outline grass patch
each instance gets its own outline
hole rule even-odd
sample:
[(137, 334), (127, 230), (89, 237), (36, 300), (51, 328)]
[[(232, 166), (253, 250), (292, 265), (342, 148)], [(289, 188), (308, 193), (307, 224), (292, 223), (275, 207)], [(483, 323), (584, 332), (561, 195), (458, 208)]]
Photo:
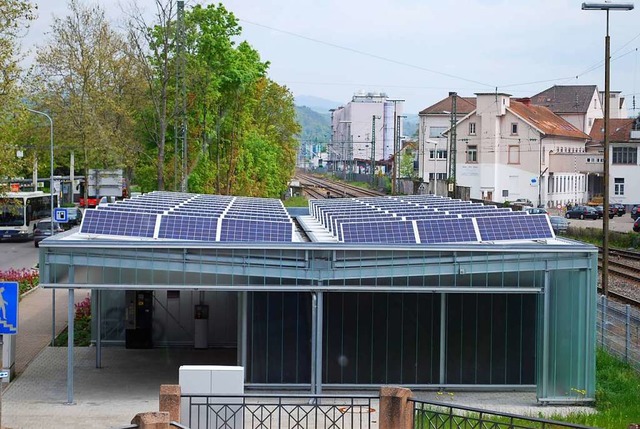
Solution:
[(283, 200), (283, 205), (286, 207), (308, 207), (308, 201), (306, 197), (300, 196), (295, 196), (285, 199), (287, 200)]
[[(600, 246), (602, 246), (603, 233), (601, 229), (595, 228), (585, 228), (569, 227), (565, 236), (569, 238)], [(611, 247), (615, 247), (623, 249), (633, 249), (640, 248), (640, 233), (628, 232), (624, 233), (615, 231), (609, 231), (609, 243)]]
[(575, 414), (562, 417), (557, 417), (554, 419), (580, 424), (604, 428), (616, 428), (625, 429), (632, 423), (640, 424), (640, 375), (632, 367), (606, 352), (598, 349), (596, 355), (596, 405), (597, 413), (589, 415), (585, 414)]

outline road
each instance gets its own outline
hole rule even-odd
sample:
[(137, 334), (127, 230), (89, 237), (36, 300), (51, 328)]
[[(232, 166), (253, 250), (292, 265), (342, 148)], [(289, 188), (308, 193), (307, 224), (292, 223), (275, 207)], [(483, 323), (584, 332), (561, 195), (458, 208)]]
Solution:
[(4, 241), (0, 242), (0, 270), (5, 271), (12, 268), (17, 269), (34, 267), (38, 263), (39, 257), (39, 249), (34, 247), (33, 239), (28, 241)]
[[(609, 221), (609, 230), (624, 233), (632, 231), (634, 221), (630, 217), (629, 213), (628, 213), (620, 217), (616, 216)], [(583, 220), (575, 219), (569, 219), (570, 226), (584, 228), (595, 228), (602, 229), (603, 223), (602, 219), (595, 220), (587, 219)], [(557, 215), (553, 212), (550, 212), (550, 215)]]

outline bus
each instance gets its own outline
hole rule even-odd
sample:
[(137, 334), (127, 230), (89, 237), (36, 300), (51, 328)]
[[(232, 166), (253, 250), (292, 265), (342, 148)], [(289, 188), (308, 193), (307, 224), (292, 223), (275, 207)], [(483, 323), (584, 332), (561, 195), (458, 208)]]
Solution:
[[(51, 196), (40, 191), (35, 192), (8, 192), (0, 195), (0, 239), (28, 239), (33, 238), (34, 226), (38, 220), (51, 217)], [(58, 200), (56, 195), (54, 195), (54, 207), (57, 207)]]

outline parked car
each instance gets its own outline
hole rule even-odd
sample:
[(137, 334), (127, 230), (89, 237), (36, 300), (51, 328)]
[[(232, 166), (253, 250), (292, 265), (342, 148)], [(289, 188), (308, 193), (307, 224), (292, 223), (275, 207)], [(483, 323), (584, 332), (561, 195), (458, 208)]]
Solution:
[(620, 217), (626, 214), (626, 208), (623, 204), (617, 203), (611, 203), (610, 206), (616, 209), (616, 211), (615, 213)]
[(595, 208), (587, 206), (576, 206), (571, 209), (567, 211), (565, 216), (567, 219), (572, 218), (583, 219), (587, 218), (594, 219), (598, 219), (599, 217), (597, 212)]
[(553, 229), (556, 234), (565, 233), (566, 233), (568, 228), (569, 222), (564, 218), (560, 216), (550, 216), (549, 218), (551, 225)]
[(66, 209), (67, 211), (67, 215), (68, 221), (66, 225), (69, 228), (80, 225), (82, 221), (83, 215), (82, 211), (79, 208), (75, 207), (71, 207)]
[(640, 217), (637, 217), (633, 225), (633, 231), (636, 232), (640, 232)]
[(547, 210), (543, 208), (530, 207), (526, 207), (522, 210), (530, 214), (548, 214), (548, 212)]
[[(604, 210), (603, 206), (596, 206), (595, 209), (597, 213), (599, 218), (603, 218), (603, 214)], [(615, 215), (617, 211), (616, 208), (610, 206), (609, 209), (609, 218), (612, 219)]]
[(523, 198), (519, 199), (517, 199), (512, 203), (515, 205), (528, 206), (532, 206), (532, 202), (529, 199)]
[[(39, 242), (52, 235), (51, 219), (47, 218), (37, 222), (34, 228), (34, 246), (39, 248)], [(64, 232), (59, 223), (54, 221), (53, 224), (53, 234)]]
[(632, 219), (635, 220), (640, 216), (640, 206), (638, 205), (634, 205), (631, 210), (630, 214)]

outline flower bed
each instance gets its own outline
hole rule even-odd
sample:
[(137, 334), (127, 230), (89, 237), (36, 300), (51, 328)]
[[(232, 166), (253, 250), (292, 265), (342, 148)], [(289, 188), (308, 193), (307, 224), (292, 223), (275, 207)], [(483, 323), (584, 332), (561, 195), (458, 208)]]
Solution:
[(17, 282), (19, 285), (19, 295), (21, 295), (28, 291), (37, 287), (39, 283), (39, 271), (36, 269), (28, 269), (25, 268), (21, 269), (11, 269), (4, 271), (0, 270), (0, 281), (9, 282)]

